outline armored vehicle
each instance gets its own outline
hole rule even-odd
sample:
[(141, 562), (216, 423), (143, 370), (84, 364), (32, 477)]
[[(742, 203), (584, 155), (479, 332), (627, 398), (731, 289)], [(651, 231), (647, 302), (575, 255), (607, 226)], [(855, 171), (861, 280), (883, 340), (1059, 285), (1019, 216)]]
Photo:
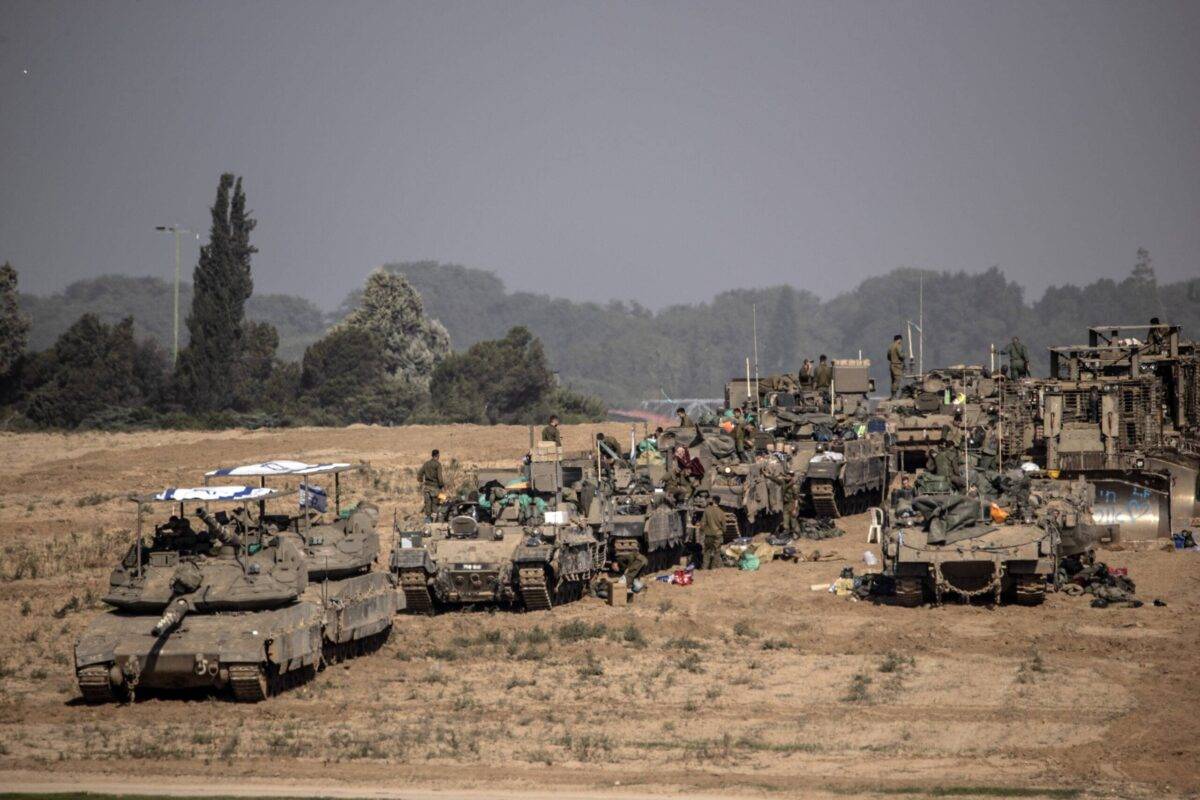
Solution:
[(592, 500), (587, 520), (593, 531), (607, 543), (609, 561), (617, 560), (626, 553), (640, 552), (647, 560), (649, 572), (667, 569), (676, 565), (690, 542), (687, 508), (675, 508), (661, 489), (654, 486), (648, 476), (612, 491), (603, 491)]
[(801, 483), (808, 511), (821, 518), (832, 518), (862, 512), (881, 501), (888, 478), (888, 455), (882, 422), (873, 419), (869, 411), (869, 394), (875, 387), (869, 376), (870, 361), (866, 359), (834, 359), (832, 363), (833, 383), (827, 392), (790, 392), (782, 376), (772, 376), (763, 385), (769, 388), (762, 395), (761, 426), (770, 439), (767, 448), (785, 455), (790, 469)]
[[(374, 571), (381, 552), (377, 506), (361, 501), (352, 508), (342, 509), (341, 496), (343, 476), (364, 473), (366, 464), (338, 463), (311, 464), (289, 460), (280, 460), (212, 470), (206, 474), (206, 481), (216, 478), (257, 478), (264, 487), (268, 481), (293, 483), (299, 498), (297, 513), (267, 514), (265, 504), (259, 506), (259, 521), (268, 529), (291, 541), (305, 557), (310, 584), (304, 598), (320, 603), (324, 610), (325, 662), (332, 662), (378, 649), (389, 637), (399, 601), (395, 578), (388, 571)], [(323, 476), (331, 477), (334, 483), (332, 519), (326, 519), (330, 499), (324, 488), (315, 482)]]
[(415, 531), (397, 530), (390, 565), (404, 593), (407, 611), (432, 613), (440, 607), (482, 604), (497, 604), (538, 611), (580, 598), (592, 579), (604, 568), (605, 545), (577, 515), (571, 504), (563, 500), (564, 478), (560, 462), (528, 462), (518, 471), (478, 474), (477, 488), (466, 497), (450, 500), (438, 517), (442, 520)]
[[(105, 602), (115, 609), (97, 618), (76, 642), (74, 658), (80, 691), (87, 702), (102, 702), (121, 697), (132, 698), (137, 689), (228, 689), (237, 700), (254, 701), (311, 677), (321, 661), (323, 616), (321, 605), (304, 598), (308, 580), (305, 557), (291, 540), (251, 523), (246, 503), (264, 503), (281, 495), (273, 489), (238, 486), (167, 489), (155, 495), (131, 496), (137, 507), (136, 539), (112, 573)], [(143, 535), (143, 516), (155, 508), (177, 512), (155, 525), (148, 542)], [(236, 506), (231, 510), (208, 511), (213, 505)]]
[(1002, 379), (991, 377), (983, 367), (958, 365), (929, 371), (915, 377), (903, 387), (898, 398), (880, 400), (876, 412), (885, 419), (895, 470), (912, 472), (923, 467), (929, 457), (946, 443), (958, 441), (970, 432), (981, 429), (988, 431), (995, 430), (1000, 403)]
[(1178, 326), (1106, 326), (1089, 328), (1089, 344), (1050, 348), (1050, 378), (1021, 381), (1005, 389), (1002, 421), (1007, 449), (1065, 476), (1084, 475), (1096, 485), (1096, 513), (1103, 522), (1119, 525), (1122, 538), (1137, 540), (1161, 538), (1196, 524), (1200, 500), (1200, 354), (1194, 342), (1182, 340)]
[(917, 607), (927, 596), (940, 604), (947, 593), (955, 593), (966, 599), (982, 596), (998, 603), (1007, 596), (1026, 606), (1043, 602), (1046, 583), (1056, 572), (1059, 538), (1056, 528), (1029, 520), (1010, 520), (998, 525), (983, 517), (978, 499), (957, 495), (941, 497), (919, 496), (908, 505), (902, 500), (887, 513), (881, 547), (885, 571), (894, 577), (898, 604)]
[(1114, 531), (1096, 523), (1092, 515), (1093, 488), (1084, 480), (1069, 481), (1030, 477), (1015, 469), (1003, 483), (1010, 492), (993, 498), (955, 494), (925, 494), (910, 498), (894, 492), (884, 517), (881, 546), (885, 571), (895, 578), (897, 603), (914, 607), (929, 597), (939, 604), (948, 592), (969, 599), (982, 595), (998, 603), (1007, 598), (1025, 606), (1042, 603), (1047, 583), (1055, 575), (1059, 558), (1067, 555), (1086, 557), (1099, 540), (1112, 537)]

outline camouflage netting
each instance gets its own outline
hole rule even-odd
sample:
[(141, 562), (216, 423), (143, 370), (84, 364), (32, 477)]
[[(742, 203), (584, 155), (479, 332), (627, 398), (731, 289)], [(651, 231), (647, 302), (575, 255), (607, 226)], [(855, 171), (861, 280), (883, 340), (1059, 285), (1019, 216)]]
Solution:
[(440, 322), (426, 317), (420, 296), (403, 276), (378, 269), (369, 276), (358, 307), (335, 327), (357, 328), (374, 333), (384, 342), (387, 372), (399, 381), (427, 389), (435, 366), (451, 353), (449, 335)]

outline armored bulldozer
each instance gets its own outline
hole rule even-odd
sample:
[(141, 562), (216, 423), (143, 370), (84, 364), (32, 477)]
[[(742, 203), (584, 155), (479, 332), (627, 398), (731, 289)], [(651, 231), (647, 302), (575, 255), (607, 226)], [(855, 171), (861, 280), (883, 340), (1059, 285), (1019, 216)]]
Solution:
[[(324, 662), (330, 663), (376, 650), (388, 639), (399, 602), (395, 578), (388, 571), (375, 571), (381, 550), (378, 526), (379, 509), (366, 501), (344, 510), (340, 497), (345, 476), (364, 473), (367, 465), (343, 462), (315, 464), (289, 460), (279, 460), (218, 469), (206, 473), (206, 481), (221, 478), (258, 478), (261, 484), (285, 482), (298, 493), (297, 512), (268, 514), (265, 503), (259, 505), (259, 523), (291, 541), (305, 557), (310, 582), (304, 597), (321, 605), (324, 612)], [(331, 497), (317, 481), (324, 477), (333, 479), (332, 518), (328, 517)]]
[(604, 567), (605, 545), (578, 516), (572, 504), (563, 500), (564, 478), (560, 463), (528, 462), (518, 471), (478, 473), (476, 488), (465, 497), (450, 500), (439, 513), (439, 522), (427, 524), (420, 530), (398, 530), (390, 564), (405, 595), (406, 611), (431, 614), (440, 608), (481, 604), (502, 605), (531, 611), (544, 609), (580, 598), (592, 580)]
[(1183, 340), (1178, 326), (1104, 326), (1089, 328), (1088, 344), (1050, 348), (1050, 378), (1021, 381), (1005, 389), (1002, 416), (1005, 446), (1009, 451), (1063, 476), (1084, 476), (1096, 486), (1096, 513), (1101, 522), (1120, 526), (1120, 535), (1129, 541), (1165, 538), (1200, 521), (1200, 499), (1197, 488), (1200, 475), (1200, 354), (1194, 342)]
[[(191, 489), (168, 489), (154, 495), (130, 497), (137, 505), (136, 539), (111, 575), (109, 591), (103, 600), (114, 609), (98, 617), (78, 639), (74, 653), (77, 678), (84, 701), (95, 703), (133, 696), (139, 688), (228, 690), (236, 700), (255, 701), (312, 677), (322, 657), (323, 608), (303, 595), (308, 584), (306, 559), (292, 541), (252, 524), (245, 503), (264, 503), (280, 495), (272, 489), (237, 486), (209, 486)], [(178, 512), (154, 526), (149, 542), (143, 537), (143, 517), (150, 509), (167, 507)], [(236, 506), (230, 511), (208, 512), (212, 505)]]

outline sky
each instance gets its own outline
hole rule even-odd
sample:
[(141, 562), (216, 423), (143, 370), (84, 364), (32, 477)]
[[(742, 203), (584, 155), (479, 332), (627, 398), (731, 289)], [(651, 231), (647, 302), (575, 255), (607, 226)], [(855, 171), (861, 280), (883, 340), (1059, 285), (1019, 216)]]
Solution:
[[(255, 288), (304, 295), (329, 309), (382, 262), (435, 259), (495, 271), (509, 286), (578, 299), (635, 299), (649, 306), (706, 299), (724, 289), (789, 283), (827, 297), (899, 266), (979, 272), (996, 264), (1035, 298), (1048, 285), (1125, 276), (1144, 245), (1163, 281), (1200, 276), (1200, 3), (1083, 0), (908, 2), (330, 2), (0, 2), (0, 257), (19, 269), (23, 290), (44, 293), (102, 273), (171, 275), (174, 246), (154, 225), (176, 223), (207, 233), (208, 212), (221, 171), (241, 174), (256, 218)], [(185, 271), (195, 264), (195, 242), (185, 249)]]

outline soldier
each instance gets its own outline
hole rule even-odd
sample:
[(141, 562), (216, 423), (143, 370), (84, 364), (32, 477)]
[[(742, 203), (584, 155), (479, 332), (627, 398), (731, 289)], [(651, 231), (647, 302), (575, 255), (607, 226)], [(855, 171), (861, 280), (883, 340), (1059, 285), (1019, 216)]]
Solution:
[(798, 373), (797, 380), (800, 388), (806, 389), (812, 387), (815, 377), (814, 366), (811, 359), (805, 358)]
[(782, 515), (782, 532), (798, 538), (802, 531), (799, 514), (799, 504), (802, 493), (800, 481), (794, 473), (788, 473), (781, 485), (781, 498), (783, 506)]
[(678, 427), (683, 428), (687, 428), (694, 427), (694, 423), (683, 407), (680, 407), (675, 411), (678, 418)]
[(934, 474), (948, 479), (955, 488), (960, 489), (964, 486), (961, 464), (957, 448), (951, 444), (946, 444), (928, 460), (926, 468)]
[(893, 400), (898, 396), (900, 383), (903, 376), (904, 364), (904, 357), (902, 351), (902, 335), (896, 334), (887, 353), (887, 360), (889, 365), (891, 386), (890, 391), (890, 396)]
[(644, 585), (639, 576), (648, 568), (649, 563), (645, 556), (638, 550), (622, 552), (612, 564), (612, 570), (622, 572), (627, 587), (630, 592), (636, 594), (644, 590)]
[(421, 467), (417, 474), (417, 479), (423, 498), (423, 513), (427, 523), (433, 521), (433, 517), (438, 507), (438, 495), (446, 486), (443, 468), (440, 462), (440, 451), (436, 449), (431, 452), (431, 457)]
[(814, 382), (815, 388), (819, 391), (824, 390), (828, 390), (832, 384), (833, 376), (832, 368), (828, 361), (827, 356), (823, 354), (819, 356), (819, 361), (814, 374)]
[(734, 409), (733, 432), (735, 443), (735, 451), (739, 460), (744, 463), (750, 461), (748, 449), (752, 450), (755, 428), (747, 419), (741, 407)]
[(1028, 367), (1029, 356), (1025, 345), (1021, 342), (1017, 336), (1013, 336), (1011, 343), (1004, 351), (1009, 360), (1010, 376), (1014, 379), (1020, 379), (1025, 377), (1029, 377), (1030, 373)]
[(555, 415), (551, 415), (547, 425), (541, 430), (541, 442), (552, 442), (561, 448), (562, 446), (561, 432), (559, 426), (559, 418)]
[(620, 445), (616, 439), (601, 432), (596, 433), (596, 446), (600, 454), (600, 459), (603, 471), (606, 473), (610, 472), (617, 460), (621, 458), (621, 454)]
[(720, 551), (724, 541), (725, 515), (714, 498), (701, 496), (699, 503), (706, 503), (699, 525), (699, 532), (702, 537), (703, 545), (703, 554), (701, 568), (707, 570), (723, 566)]
[(1150, 320), (1150, 328), (1147, 335), (1147, 343), (1153, 350), (1161, 350), (1165, 348), (1167, 338), (1169, 334), (1169, 330), (1168, 326), (1162, 325), (1158, 317), (1152, 317)]

